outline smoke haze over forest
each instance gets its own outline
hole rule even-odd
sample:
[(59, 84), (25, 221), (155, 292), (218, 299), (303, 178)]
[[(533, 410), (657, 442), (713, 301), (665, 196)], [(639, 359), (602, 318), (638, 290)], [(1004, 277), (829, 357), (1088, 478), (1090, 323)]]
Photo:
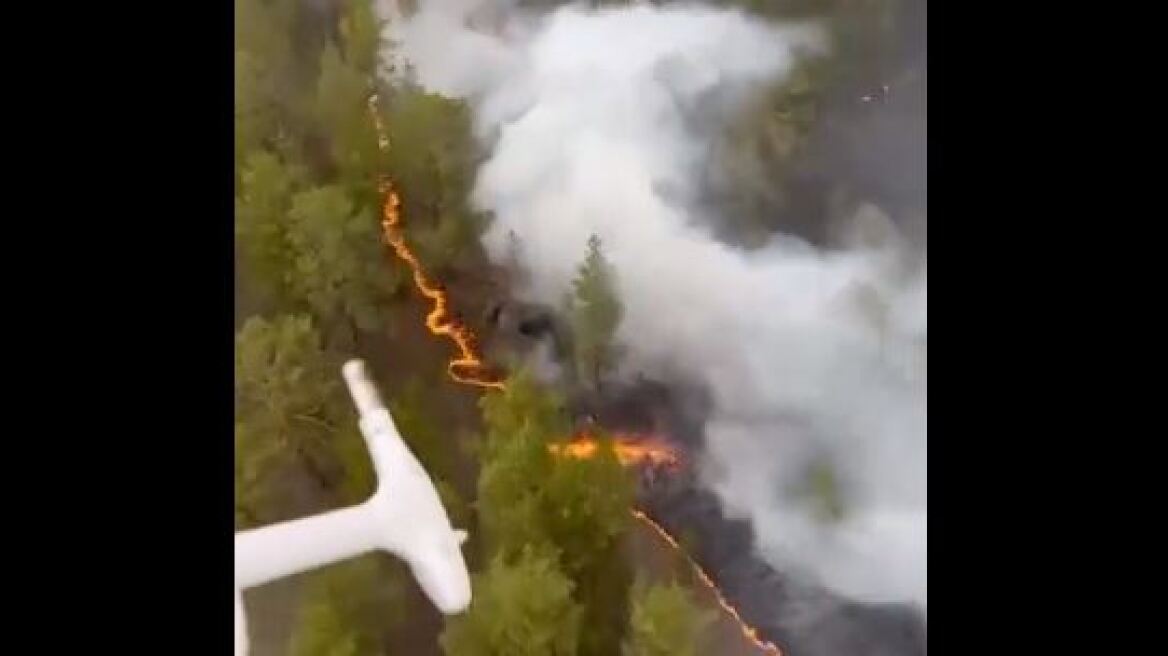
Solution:
[[(699, 479), (720, 498), (725, 512), (750, 520), (759, 554), (779, 570), (806, 573), (842, 595), (862, 601), (907, 601), (927, 606), (927, 412), (926, 407), (927, 279), (924, 243), (924, 159), (912, 147), (897, 149), (884, 134), (915, 118), (911, 108), (866, 119), (877, 126), (842, 148), (824, 139), (853, 123), (825, 124), (811, 130), (809, 150), (819, 158), (796, 173), (820, 178), (845, 172), (861, 203), (850, 205), (841, 238), (827, 243), (826, 215), (791, 219), (774, 212), (775, 225), (803, 226), (746, 249), (723, 240), (716, 229), (728, 218), (706, 200), (709, 161), (721, 126), (763, 89), (788, 80), (800, 62), (840, 48), (814, 16), (796, 23), (767, 21), (740, 11), (688, 3), (601, 9), (565, 6), (550, 12), (520, 8), (515, 2), (461, 1), (422, 2), (419, 13), (389, 34), (424, 86), (471, 102), (476, 132), (490, 154), (479, 170), (473, 200), (494, 217), (483, 243), (497, 262), (508, 256), (510, 234), (519, 237), (519, 260), (530, 276), (522, 298), (559, 308), (590, 234), (599, 236), (616, 273), (625, 314), (617, 336), (624, 350), (620, 373), (701, 386), (710, 394)], [(846, 512), (837, 521), (824, 521), (805, 499), (808, 475), (822, 463), (829, 467)], [(785, 212), (810, 212), (814, 203), (792, 203)], [(835, 118), (844, 122), (853, 110), (838, 110)], [(888, 107), (901, 102), (892, 88)]]

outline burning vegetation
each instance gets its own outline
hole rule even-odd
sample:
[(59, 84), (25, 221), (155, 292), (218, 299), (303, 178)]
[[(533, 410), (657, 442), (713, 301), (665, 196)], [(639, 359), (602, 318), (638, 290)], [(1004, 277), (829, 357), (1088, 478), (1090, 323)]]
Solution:
[[(883, 70), (860, 74), (826, 96), (818, 68), (798, 68), (794, 86), (775, 74), (789, 35), (763, 25), (754, 12), (780, 2), (643, 3), (594, 11), (553, 1), (521, 4), (547, 20), (539, 26), (508, 20), (514, 3), (417, 2), (395, 26), (392, 46), (367, 1), (352, 0), (325, 16), (304, 11), (304, 0), (236, 0), (236, 151), (238, 259), (237, 304), (236, 419), (236, 510), (239, 529), (287, 518), (365, 497), (373, 480), (344, 398), (332, 385), (338, 357), (361, 354), (391, 394), (394, 417), (404, 438), (437, 482), (448, 509), (476, 527), (466, 549), (477, 572), (472, 610), (447, 622), (415, 621), (407, 574), (385, 567), (355, 577), (327, 569), (305, 597), (291, 640), (295, 656), (351, 644), (361, 653), (397, 652), (449, 656), (758, 653), (804, 656), (924, 654), (923, 620), (852, 601), (803, 575), (808, 553), (777, 563), (789, 527), (757, 508), (775, 510), (774, 496), (814, 513), (823, 535), (863, 517), (863, 494), (835, 450), (809, 466), (784, 447), (791, 403), (763, 392), (832, 389), (836, 381), (815, 376), (819, 355), (841, 353), (837, 368), (859, 396), (826, 409), (830, 416), (874, 408), (872, 416), (842, 418), (868, 435), (900, 397), (874, 395), (870, 379), (849, 377), (863, 353), (813, 348), (825, 330), (795, 335), (786, 351), (791, 306), (816, 315), (822, 262), (795, 254), (806, 279), (788, 286), (778, 266), (788, 254), (770, 249), (770, 238), (789, 233), (808, 240), (807, 254), (833, 240), (823, 226), (849, 217), (852, 195), (834, 200), (841, 157), (855, 169), (843, 185), (900, 217), (897, 182), (907, 177), (896, 154), (853, 138), (849, 126), (896, 113), (918, 88)], [(691, 614), (643, 602), (676, 597), (632, 594), (632, 574), (660, 561), (690, 582), (679, 603), (708, 602), (724, 645), (697, 647), (697, 633), (665, 630)], [(488, 296), (466, 288), (503, 268), (509, 272), (501, 305), (483, 313), (494, 329), (463, 321), (457, 309), (478, 312)], [(887, 304), (873, 286), (882, 332), (919, 319), (923, 351), (925, 284), (918, 303)], [(763, 84), (764, 92), (745, 114), (718, 115), (723, 80), (744, 88)], [(494, 8), (497, 29), (469, 34), (460, 5)], [(281, 487), (292, 469), (306, 470), (315, 498), (303, 502)], [(851, 35), (869, 21), (844, 2), (836, 34)], [(711, 152), (707, 179), (695, 179), (684, 166), (692, 152)], [(847, 297), (830, 306), (841, 326), (868, 299)], [(597, 38), (609, 45), (604, 66), (583, 66)], [(837, 95), (848, 105), (829, 122), (816, 117), (821, 99), (829, 110)], [(409, 60), (413, 75), (384, 74), (389, 61)], [(718, 24), (743, 37), (705, 43)], [(707, 139), (722, 120), (734, 124), (730, 137)], [(721, 12), (710, 5), (752, 5), (751, 12)], [(728, 298), (727, 288), (752, 290)]]
[[(426, 327), (432, 334), (450, 339), (455, 345), (458, 354), (448, 363), (448, 373), (452, 380), (462, 384), (497, 390), (504, 390), (506, 385), (492, 373), (475, 347), (476, 339), (473, 333), (449, 314), (447, 294), (427, 278), (420, 262), (406, 243), (400, 210), (400, 199), (390, 179), (384, 175), (379, 181), (379, 190), (383, 197), (381, 225), (384, 239), (398, 258), (409, 268), (415, 288), (421, 296), (433, 304), (425, 320)], [(660, 437), (617, 432), (608, 438), (617, 459), (624, 467), (643, 467), (675, 471), (682, 466), (683, 460), (679, 450)], [(632, 517), (647, 526), (671, 549), (680, 553), (694, 571), (699, 581), (710, 590), (729, 618), (740, 626), (742, 635), (764, 653), (777, 655), (781, 653), (775, 644), (761, 639), (756, 629), (746, 624), (713, 580), (664, 528), (655, 522), (642, 510), (630, 509)], [(552, 443), (547, 449), (555, 456), (585, 460), (595, 457), (601, 448), (601, 439), (583, 431), (562, 443)], [(391, 145), (379, 114), (376, 93), (369, 98), (370, 113), (377, 132), (379, 149), (386, 150)], [(593, 266), (600, 266), (596, 261), (599, 257), (598, 242), (593, 241), (592, 249)]]
[[(654, 436), (646, 436), (617, 432), (610, 437), (613, 449), (620, 463), (627, 467), (637, 467), (644, 466), (675, 470), (682, 466), (682, 457), (678, 449), (661, 438)], [(595, 457), (601, 445), (600, 439), (590, 434), (579, 434), (560, 444), (551, 444), (549, 448), (554, 455), (583, 459)]]

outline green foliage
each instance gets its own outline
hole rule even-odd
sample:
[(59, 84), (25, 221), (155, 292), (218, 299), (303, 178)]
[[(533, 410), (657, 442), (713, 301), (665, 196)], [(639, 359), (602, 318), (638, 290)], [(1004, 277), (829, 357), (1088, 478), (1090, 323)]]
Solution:
[(446, 480), (435, 477), (434, 482), (438, 492), (440, 500), (453, 526), (458, 527), (465, 527), (471, 523), (471, 510), (469, 504), (464, 500), (455, 487)]
[(293, 45), (292, 41), (293, 27), (297, 17), (297, 0), (234, 0), (234, 46), (237, 51), (242, 50), (253, 53), (268, 63), (270, 67), (278, 71), (285, 72), (293, 66)]
[(295, 0), (235, 0), (235, 150), (237, 171), (243, 163), (247, 153), (262, 147), (271, 146), (295, 125), (295, 112), (300, 100), (297, 79), (297, 63), (292, 38), (298, 5)]
[(712, 614), (700, 610), (686, 590), (675, 583), (648, 586), (641, 582), (634, 588), (630, 634), (624, 644), (623, 656), (695, 656), (705, 653), (705, 630), (713, 620)]
[(264, 295), (278, 301), (286, 301), (288, 293), (285, 277), (292, 266), (294, 253), (288, 234), (287, 215), (294, 194), (304, 183), (305, 172), (294, 164), (290, 165), (275, 155), (265, 151), (256, 151), (246, 156), (235, 206), (235, 229), (238, 245), (250, 278)]
[(500, 558), (493, 559), (487, 571), (474, 577), (472, 603), (467, 613), (449, 621), (440, 641), (444, 653), (450, 656), (575, 656), (581, 628), (581, 609), (571, 598), (573, 584), (559, 569), (555, 560), (528, 550), (512, 564)]
[(302, 600), (290, 647), (291, 656), (361, 656), (392, 651), (392, 645), (385, 640), (386, 633), (404, 620), (405, 590), (403, 569), (396, 565), (388, 566), (378, 555), (368, 555), (346, 562), (329, 566), (314, 574)]
[(512, 374), (502, 392), (484, 396), (480, 400), (486, 432), (478, 490), (478, 515), (488, 552), (512, 559), (527, 548), (537, 548), (545, 552), (555, 552), (545, 521), (547, 504), (546, 485), (555, 464), (547, 448), (551, 441), (567, 433), (568, 427), (560, 399), (537, 384), (527, 371), (520, 370)]
[(577, 374), (582, 382), (596, 386), (600, 384), (603, 374), (615, 361), (617, 352), (612, 340), (623, 315), (623, 307), (616, 291), (615, 273), (603, 256), (599, 237), (593, 235), (588, 242), (588, 251), (573, 283), (573, 293), (568, 302), (568, 309), (573, 331), (573, 346)]
[(304, 190), (293, 197), (288, 215), (288, 239), (295, 256), (285, 280), (290, 296), (312, 312), (325, 325), (331, 327), (343, 322), (360, 331), (373, 331), (385, 327), (382, 306), (395, 292), (402, 281), (400, 270), (389, 266), (381, 251), (377, 220), (369, 209), (355, 207), (349, 195), (340, 186), (330, 185)]
[(365, 440), (358, 427), (356, 414), (350, 408), (346, 408), (349, 415), (338, 427), (332, 443), (334, 456), (344, 474), (339, 483), (338, 494), (342, 505), (349, 505), (361, 502), (369, 498), (375, 492), (377, 481)]
[[(369, 1), (349, 0), (343, 4), (339, 25), (322, 25), (295, 0), (237, 0), (235, 53), (237, 202), (237, 242), (247, 279), (265, 290), (265, 307), (292, 314), (248, 319), (236, 337), (236, 521), (240, 529), (283, 517), (282, 474), (301, 468), (315, 478), (337, 506), (355, 503), (371, 495), (377, 481), (339, 374), (340, 358), (329, 349), (338, 333), (385, 333), (386, 307), (405, 280), (402, 268), (390, 265), (381, 240), (375, 180), (387, 172), (400, 189), (408, 238), (431, 273), (440, 278), (476, 247), (485, 218), (467, 205), (478, 161), (467, 106), (403, 82), (380, 92), (390, 144), (387, 154), (380, 151), (367, 104), (382, 47), (379, 24)], [(441, 640), (445, 652), (461, 656), (607, 656), (617, 652), (627, 623), (629, 571), (620, 549), (632, 497), (631, 482), (608, 445), (597, 458), (583, 461), (551, 456), (548, 445), (568, 437), (569, 423), (561, 399), (519, 371), (501, 393), (484, 395), (481, 405), (485, 426), (474, 519), (456, 487), (458, 450), (418, 381), (406, 385), (389, 403), (405, 440), (434, 479), (442, 500), (456, 526), (479, 524), (490, 565), (474, 578), (475, 596), (469, 613), (450, 622)], [(295, 656), (382, 654), (393, 647), (384, 638), (402, 620), (404, 570), (367, 556), (317, 573), (306, 593), (290, 648)], [(610, 270), (594, 239), (577, 281), (572, 305), (582, 370), (596, 384), (614, 357), (611, 341), (622, 312)]]
[(485, 460), (491, 460), (493, 449), (509, 442), (517, 435), (530, 434), (544, 442), (566, 435), (569, 429), (562, 399), (553, 392), (538, 385), (528, 371), (520, 369), (511, 374), (502, 392), (483, 396), (480, 401), (483, 419), (487, 431)]
[(351, 427), (354, 420), (339, 380), (339, 364), (320, 347), (321, 339), (308, 316), (284, 316), (271, 320), (255, 317), (248, 320), (235, 339), (235, 400), (236, 496), (237, 516), (245, 520), (265, 514), (276, 500), (268, 492), (274, 475), (289, 465), (302, 467), (326, 490), (337, 492), (336, 479), (353, 481), (339, 491), (341, 503), (362, 499), (371, 488), (371, 464), (365, 460), (343, 457), (364, 449), (361, 435)]
[(595, 457), (588, 459), (556, 458), (548, 480), (544, 485), (544, 522), (548, 533), (560, 552), (563, 569), (576, 584), (575, 598), (582, 604), (586, 624), (590, 629), (581, 636), (580, 653), (585, 656), (604, 656), (617, 652), (627, 620), (627, 602), (631, 573), (621, 548), (621, 540), (629, 528), (629, 510), (633, 497), (632, 482), (617, 458), (610, 442), (604, 439)]
[(242, 530), (262, 524), (267, 510), (277, 502), (269, 474), (282, 464), (280, 444), (276, 439), (265, 439), (262, 434), (249, 434), (249, 425), (236, 421), (234, 429), (234, 486), (235, 522), (236, 530)]
[(368, 77), (375, 76), (382, 46), (382, 39), (381, 35), (383, 27), (373, 8), (373, 0), (348, 0), (345, 4), (345, 11), (340, 22), (340, 32), (344, 58), (358, 71)]
[(580, 656), (607, 656), (618, 653), (622, 641), (628, 630), (629, 614), (628, 594), (632, 578), (630, 563), (615, 541), (607, 548), (597, 553), (592, 565), (575, 579), (578, 585), (575, 598), (582, 604), (586, 626), (595, 627), (581, 636)]
[[(309, 71), (291, 44), (306, 31), (294, 0), (238, 0), (236, 7), (236, 154), (240, 190), (237, 205), (237, 231), (246, 264), (269, 304), (297, 311), (310, 310), (331, 339), (336, 329), (347, 324), (351, 334), (384, 329), (381, 308), (403, 281), (401, 268), (387, 266), (379, 225), (380, 200), (376, 185), (383, 168), (382, 157), (368, 103), (381, 47), (381, 26), (369, 1), (347, 1), (338, 28), (340, 44), (324, 43)], [(417, 158), (426, 164), (425, 176), (397, 181), (406, 198), (422, 198), (428, 211), (410, 215), (411, 237), (422, 257), (443, 264), (476, 244), (481, 221), (465, 205), (474, 170), (468, 114), (462, 105), (406, 84), (390, 95), (392, 103), (390, 130), (412, 152), (399, 154), (399, 168)]]
[(531, 431), (524, 431), (513, 435), (512, 439), (496, 447), (491, 458), (483, 463), (479, 479), (477, 504), (480, 524), (489, 552), (511, 559), (529, 547), (555, 551), (545, 525), (545, 500), (543, 485), (549, 476), (553, 463), (547, 449), (547, 441), (540, 435)]
[(378, 145), (376, 130), (370, 118), (368, 100), (373, 87), (369, 76), (351, 62), (345, 60), (336, 46), (328, 43), (321, 54), (319, 78), (316, 86), (315, 113), (319, 127), (329, 142), (332, 162), (339, 179), (361, 204), (376, 205), (376, 186), (381, 157)]
[(624, 630), (630, 574), (619, 545), (628, 528), (633, 485), (608, 441), (603, 441), (596, 457), (582, 460), (552, 456), (548, 446), (569, 436), (561, 402), (556, 396), (538, 386), (526, 373), (519, 372), (510, 379), (504, 392), (486, 397), (481, 401), (488, 434), (479, 484), (478, 505), (480, 524), (489, 553), (510, 563), (523, 554), (534, 553), (555, 558), (565, 575), (574, 583), (573, 597), (580, 605), (585, 624), (591, 628), (580, 636), (579, 654), (602, 656), (616, 652)]
[(477, 239), (484, 225), (483, 217), (470, 209), (467, 202), (473, 182), (476, 162), (474, 143), (470, 133), (470, 114), (462, 102), (426, 92), (415, 85), (403, 83), (389, 96), (385, 119), (390, 143), (386, 170), (402, 191), (402, 209), (406, 227), (422, 261), (440, 276), (454, 260), (477, 246)]
[(322, 425), (328, 426), (326, 403), (338, 390), (337, 378), (320, 345), (320, 338), (309, 318), (301, 316), (284, 316), (270, 321), (256, 316), (248, 320), (237, 336), (235, 354), (235, 402), (236, 418), (258, 428), (271, 429), (278, 433), (292, 433), (294, 428), (302, 428), (304, 434), (315, 434)]
[(575, 578), (595, 565), (597, 559), (606, 557), (610, 549), (627, 530), (633, 493), (631, 480), (617, 458), (610, 442), (603, 440), (596, 456), (588, 459), (557, 458), (542, 489), (547, 515), (544, 522), (552, 539), (563, 550), (565, 570)]
[(456, 452), (451, 437), (442, 433), (438, 419), (432, 411), (428, 401), (426, 388), (422, 380), (414, 376), (404, 386), (401, 392), (392, 399), (389, 404), (396, 424), (404, 440), (428, 473), (449, 479), (454, 473), (454, 461), (453, 456)]
[(262, 63), (255, 55), (249, 52), (236, 50), (234, 68), (234, 95), (236, 99), (234, 111), (235, 157), (235, 164), (237, 172), (245, 159), (247, 153), (263, 146), (266, 141), (276, 135), (279, 120), (278, 109), (270, 99), (275, 93), (264, 88), (271, 82), (265, 78), (266, 72)]
[(332, 392), (330, 379), (325, 375), (325, 359), (319, 347), (319, 339), (309, 319), (302, 317), (283, 317), (271, 322), (261, 318), (251, 318), (237, 334), (235, 360), (235, 413), (236, 497), (237, 519), (254, 521), (268, 512), (272, 503), (271, 478), (283, 468), (296, 465), (307, 467), (322, 486), (329, 484), (321, 463), (331, 428), (327, 422), (325, 404)]

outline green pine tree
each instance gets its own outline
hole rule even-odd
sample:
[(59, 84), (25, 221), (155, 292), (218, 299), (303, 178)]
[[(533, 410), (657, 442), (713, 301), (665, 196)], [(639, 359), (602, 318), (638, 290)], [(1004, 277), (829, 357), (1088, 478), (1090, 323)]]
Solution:
[(623, 646), (623, 656), (695, 656), (706, 653), (706, 631), (714, 616), (700, 609), (686, 590), (673, 582), (666, 585), (648, 585), (640, 582), (634, 587), (630, 633)]
[(560, 570), (554, 558), (527, 550), (514, 563), (508, 564), (500, 557), (493, 559), (487, 571), (474, 577), (472, 602), (468, 612), (449, 621), (439, 641), (446, 656), (576, 656), (581, 630), (581, 608), (572, 598), (573, 584)]
[(616, 290), (615, 272), (603, 256), (601, 242), (594, 234), (588, 241), (588, 251), (573, 283), (573, 292), (568, 301), (568, 311), (573, 331), (573, 346), (575, 366), (579, 380), (586, 385), (599, 387), (605, 374), (615, 363), (618, 352), (613, 339), (623, 315), (623, 307)]

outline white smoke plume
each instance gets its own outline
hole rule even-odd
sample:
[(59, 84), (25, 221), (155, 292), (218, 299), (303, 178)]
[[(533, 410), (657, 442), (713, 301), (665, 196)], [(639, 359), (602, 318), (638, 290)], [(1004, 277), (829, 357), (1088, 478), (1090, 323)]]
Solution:
[[(736, 12), (695, 5), (633, 6), (597, 11), (571, 5), (542, 16), (522, 13), (506, 2), (423, 0), (419, 14), (390, 30), (401, 54), (411, 61), (422, 84), (441, 93), (468, 98), (475, 110), (477, 132), (490, 145), (490, 157), (480, 170), (474, 201), (495, 215), (484, 241), (492, 257), (503, 258), (512, 232), (522, 240), (532, 299), (555, 305), (562, 299), (590, 235), (597, 234), (616, 270), (626, 311), (618, 336), (627, 352), (624, 371), (702, 383), (713, 396), (702, 475), (730, 511), (752, 519), (762, 555), (784, 571), (807, 571), (841, 594), (865, 601), (913, 601), (924, 607), (927, 599), (926, 392), (927, 281), (923, 266), (908, 272), (894, 249), (858, 245), (846, 251), (823, 252), (792, 237), (777, 235), (768, 247), (746, 253), (713, 239), (692, 192), (709, 146), (702, 125), (746, 91), (787, 74), (805, 49), (826, 46), (810, 26), (777, 27)], [(795, 491), (811, 462), (830, 460), (849, 511), (841, 521), (824, 524)]]

